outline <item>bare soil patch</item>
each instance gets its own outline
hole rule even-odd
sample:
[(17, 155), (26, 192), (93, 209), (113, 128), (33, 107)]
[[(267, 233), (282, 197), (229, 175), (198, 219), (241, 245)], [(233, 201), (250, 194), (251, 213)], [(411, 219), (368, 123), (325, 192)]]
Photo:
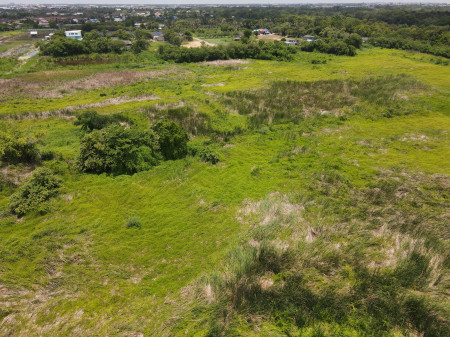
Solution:
[(233, 59), (235, 60), (225, 60), (207, 61), (202, 63), (206, 65), (225, 66), (230, 66), (240, 64), (246, 64), (250, 63), (250, 61), (238, 59)]
[(160, 98), (154, 95), (153, 95), (147, 95), (143, 96), (134, 97), (124, 96), (107, 99), (101, 102), (87, 104), (83, 104), (68, 106), (60, 111), (73, 111), (81, 109), (85, 109), (102, 107), (110, 105), (122, 104), (123, 103), (138, 102), (152, 100), (156, 100)]
[(181, 47), (188, 48), (198, 48), (204, 46), (217, 46), (217, 44), (208, 42), (200, 39), (195, 37), (193, 41), (190, 41), (186, 44), (181, 45)]
[(176, 71), (174, 70), (165, 70), (161, 71), (126, 71), (110, 72), (95, 74), (79, 79), (67, 81), (50, 80), (31, 82), (21, 78), (5, 79), (0, 79), (0, 87), (3, 89), (0, 92), (0, 99), (12, 96), (20, 95), (24, 95), (31, 98), (60, 98), (67, 94), (75, 91), (92, 90), (108, 87), (131, 84), (141, 80), (147, 80), (167, 75)]
[(283, 36), (275, 34), (270, 34), (266, 35), (258, 35), (257, 38), (259, 40), (265, 39), (272, 40), (280, 40), (284, 37)]

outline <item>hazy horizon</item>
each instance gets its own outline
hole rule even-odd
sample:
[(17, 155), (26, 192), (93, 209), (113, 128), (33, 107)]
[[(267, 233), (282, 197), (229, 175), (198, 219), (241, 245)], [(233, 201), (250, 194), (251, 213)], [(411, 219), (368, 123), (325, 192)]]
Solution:
[(387, 0), (375, 1), (347, 0), (327, 0), (311, 1), (285, 0), (277, 1), (245, 0), (191, 0), (156, 0), (150, 1), (128, 0), (71, 0), (38, 1), (34, 0), (12, 1), (6, 1), (0, 0), (1, 5), (11, 4), (13, 3), (19, 5), (23, 4), (30, 5), (35, 5), (39, 4), (46, 5), (58, 4), (77, 5), (84, 5), (88, 4), (97, 5), (175, 5), (255, 5), (277, 5), (284, 4), (288, 5), (301, 4), (308, 4), (312, 5), (317, 4), (343, 4), (347, 3), (358, 4), (378, 3), (393, 4), (449, 4), (450, 1), (441, 1), (427, 0), (417, 1), (405, 0), (391, 1)]

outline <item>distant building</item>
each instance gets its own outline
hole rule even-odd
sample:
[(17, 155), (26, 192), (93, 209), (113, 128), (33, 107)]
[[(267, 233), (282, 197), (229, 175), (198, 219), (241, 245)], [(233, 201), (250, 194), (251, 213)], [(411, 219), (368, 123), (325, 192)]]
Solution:
[(268, 35), (272, 33), (267, 29), (256, 29), (252, 31), (254, 32), (258, 32), (259, 35)]
[(160, 42), (161, 42), (165, 41), (164, 36), (165, 35), (161, 32), (157, 31), (155, 32), (151, 32), (151, 33), (153, 36), (153, 40)]
[(38, 32), (36, 31), (30, 31), (30, 37), (33, 37), (31, 38), (36, 37), (38, 36)]
[(132, 46), (132, 42), (129, 40), (122, 40), (126, 45), (127, 47), (131, 47)]
[(80, 40), (84, 39), (82, 37), (81, 30), (69, 30), (71, 31), (66, 31), (65, 34), (66, 37), (72, 39)]
[(49, 23), (48, 20), (44, 19), (40, 19), (38, 23), (39, 26), (44, 27), (49, 27)]
[(308, 42), (312, 42), (316, 40), (314, 36), (310, 35), (305, 35), (304, 37), (303, 35), (303, 40)]
[(300, 41), (291, 39), (284, 42), (286, 43), (284, 44), (289, 45), (297, 45), (300, 43), (298, 42)]

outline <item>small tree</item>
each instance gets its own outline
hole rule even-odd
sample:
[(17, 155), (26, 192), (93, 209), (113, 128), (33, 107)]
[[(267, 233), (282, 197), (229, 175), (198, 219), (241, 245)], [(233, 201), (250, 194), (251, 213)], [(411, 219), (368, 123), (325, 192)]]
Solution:
[(157, 134), (159, 138), (158, 140), (161, 152), (163, 156), (166, 160), (173, 160), (185, 157), (187, 153), (187, 144), (189, 137), (185, 129), (176, 123), (172, 121), (166, 120), (160, 120), (152, 124), (151, 129)]
[(147, 40), (154, 38), (150, 31), (142, 29), (137, 29), (134, 33), (135, 36), (137, 40), (142, 40), (140, 39)]
[(145, 41), (147, 40), (139, 40), (135, 41), (131, 47), (131, 51), (136, 54), (137, 54), (147, 49), (149, 45), (149, 42)]
[(193, 36), (191, 32), (190, 31), (186, 31), (188, 32), (185, 32), (184, 37), (187, 41), (193, 41)]
[(360, 48), (362, 44), (362, 40), (361, 36), (355, 33), (351, 33), (345, 40), (345, 42), (349, 45), (354, 46), (354, 47), (359, 49)]
[(180, 46), (182, 42), (182, 39), (179, 34), (172, 30), (166, 30), (164, 33), (164, 39), (169, 43), (176, 46)]
[(123, 40), (131, 40), (133, 36), (128, 32), (123, 29), (120, 29), (114, 33), (115, 36)]

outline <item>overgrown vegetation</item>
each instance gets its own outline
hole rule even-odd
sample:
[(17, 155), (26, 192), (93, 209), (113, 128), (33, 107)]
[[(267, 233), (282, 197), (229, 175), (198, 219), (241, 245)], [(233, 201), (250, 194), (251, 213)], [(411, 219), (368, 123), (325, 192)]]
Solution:
[(185, 129), (180, 126), (176, 123), (172, 121), (164, 120), (160, 120), (155, 122), (151, 125), (151, 129), (158, 137), (159, 149), (161, 153), (165, 160), (173, 160), (180, 159), (185, 157), (187, 153), (187, 145), (189, 137)]
[(107, 115), (101, 115), (93, 110), (89, 110), (82, 113), (77, 116), (77, 121), (74, 122), (74, 125), (80, 125), (82, 130), (88, 132), (95, 130), (99, 130), (104, 128), (108, 125), (118, 122), (112, 117)]
[[(401, 98), (400, 94), (414, 93), (416, 89), (424, 89), (423, 85), (408, 76), (394, 76), (367, 78), (361, 81), (357, 80), (334, 80), (311, 82), (299, 82), (291, 81), (275, 82), (268, 88), (256, 90), (227, 92), (222, 99), (224, 103), (240, 114), (249, 116), (249, 122), (254, 128), (265, 124), (293, 122), (298, 123), (306, 118), (331, 116), (342, 117), (351, 113), (356, 113), (365, 117), (377, 117), (373, 114), (389, 117), (406, 113), (404, 104), (405, 98)], [(374, 110), (370, 105), (380, 106)]]
[[(131, 41), (130, 49), (119, 54), (94, 54), (60, 57), (24, 56), (35, 48), (28, 32), (0, 33), (1, 72), (0, 113), (0, 335), (40, 336), (107, 335), (151, 336), (449, 336), (449, 248), (448, 235), (449, 193), (450, 69), (446, 58), (423, 53), (370, 46), (366, 38), (402, 38), (440, 48), (448, 42), (448, 7), (397, 6), (343, 7), (203, 7), (157, 9), (133, 7), (65, 7), (64, 11), (84, 12), (82, 17), (100, 17), (99, 22), (80, 21), (84, 36), (98, 28), (102, 39), (108, 35)], [(200, 62), (167, 62), (158, 57), (160, 45), (178, 55), (215, 52), (233, 47), (297, 50), (287, 59), (230, 59)], [(3, 9), (0, 18), (22, 22), (23, 27), (39, 27), (29, 16), (45, 17), (48, 9)], [(354, 57), (300, 49), (320, 44), (360, 47)], [(131, 49), (136, 40), (150, 38), (149, 32), (170, 34), (175, 47), (155, 39), (146, 50), (135, 54)], [(201, 47), (186, 53), (187, 47), (201, 46), (201, 41), (225, 47)], [(312, 41), (287, 47), (307, 34)], [(252, 30), (265, 28), (276, 34), (256, 35)], [(52, 25), (71, 24), (54, 15)], [(258, 42), (283, 38), (281, 42)]]
[(15, 193), (10, 197), (9, 206), (11, 212), (20, 216), (24, 215), (32, 211), (36, 211), (40, 213), (46, 213), (49, 209), (49, 201), (58, 194), (58, 189), (61, 185), (61, 181), (59, 178), (55, 177), (51, 170), (47, 168), (38, 168), (33, 173), (29, 179), (19, 187)]
[(153, 166), (157, 165), (162, 158), (157, 137), (152, 131), (142, 131), (135, 129), (128, 129), (119, 125), (113, 125), (85, 135), (81, 141), (80, 153), (77, 164), (82, 171), (95, 173), (132, 174), (140, 171), (147, 170)]
[(181, 48), (176, 46), (164, 45), (160, 45), (158, 51), (160, 58), (166, 61), (171, 60), (180, 63), (184, 63), (209, 61), (235, 59), (246, 59), (279, 60), (292, 60), (293, 56), (296, 52), (296, 49), (288, 46), (281, 42), (265, 42), (261, 40), (257, 43), (235, 43), (225, 46), (208, 47), (204, 46), (199, 48)]
[[(345, 212), (361, 212), (361, 216), (369, 209), (374, 208), (371, 198), (360, 199), (360, 195), (366, 192), (349, 189), (326, 194), (318, 205), (304, 195), (296, 197), (289, 197), (278, 194), (256, 203), (248, 203), (242, 208), (240, 216), (245, 221), (252, 214), (258, 214), (258, 221), (238, 245), (230, 250), (224, 260), (226, 264), (217, 271), (200, 279), (193, 292), (195, 303), (185, 319), (179, 319), (179, 329), (208, 329), (207, 335), (232, 335), (261, 329), (262, 320), (272, 322), (276, 331), (287, 334), (307, 333), (320, 331), (324, 334), (363, 335), (391, 334), (395, 331), (407, 335), (411, 329), (425, 336), (444, 336), (449, 333), (448, 322), (445, 312), (434, 312), (434, 304), (419, 293), (430, 287), (430, 281), (434, 288), (440, 283), (439, 268), (433, 261), (441, 258), (434, 248), (426, 248), (412, 236), (407, 235), (415, 229), (399, 234), (394, 224), (390, 227), (381, 226), (377, 223), (372, 226), (365, 222), (349, 223)], [(424, 203), (436, 202), (430, 194), (426, 198), (417, 190), (412, 192), (406, 202), (397, 192), (405, 189), (405, 182), (410, 187), (417, 184), (414, 180), (408, 180), (399, 185), (396, 179), (388, 178), (389, 183), (397, 186), (393, 190), (385, 185), (382, 190), (391, 192), (382, 197), (383, 203), (390, 203), (393, 212), (404, 212), (404, 204), (415, 203), (419, 197)], [(378, 253), (388, 255), (389, 262), (379, 266), (366, 260), (371, 254), (371, 247), (379, 239), (385, 247)], [(439, 204), (432, 206), (438, 217), (445, 213), (443, 206), (444, 199), (440, 199)], [(192, 324), (190, 318), (200, 313), (209, 313), (208, 320), (198, 320)], [(317, 208), (322, 210), (320, 219), (314, 224), (311, 216)], [(334, 189), (335, 181), (322, 179), (322, 190), (325, 184)], [(349, 202), (349, 209), (337, 210), (345, 200)], [(432, 188), (437, 191), (442, 187), (436, 185)], [(373, 229), (371, 233), (365, 233), (368, 227)], [(315, 182), (311, 182), (311, 188), (315, 189)], [(391, 245), (398, 246), (389, 252)], [(394, 240), (401, 240), (400, 247)], [(296, 205), (295, 200), (302, 201)]]
[(0, 123), (0, 161), (4, 163), (17, 164), (21, 163), (28, 164), (32, 164), (38, 162), (40, 159), (40, 154), (37, 148), (36, 139), (27, 135), (19, 129), (8, 123)]

